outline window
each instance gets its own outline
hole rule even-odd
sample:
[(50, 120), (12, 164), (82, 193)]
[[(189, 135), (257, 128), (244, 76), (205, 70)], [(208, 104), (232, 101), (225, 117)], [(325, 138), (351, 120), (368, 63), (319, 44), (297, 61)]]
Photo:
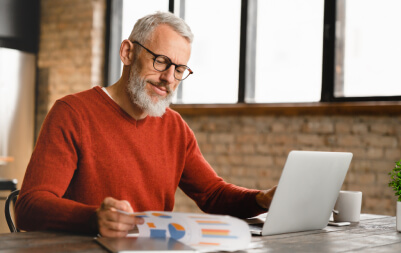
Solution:
[(238, 98), (238, 89), (240, 32), (241, 4), (240, 0), (203, 0), (201, 1), (182, 1), (185, 5), (185, 19), (194, 34), (194, 40), (192, 46), (191, 58), (188, 65), (195, 72), (191, 76), (180, 85), (182, 89), (182, 94), (178, 93), (176, 102), (187, 103), (236, 103)]
[(157, 10), (170, 11), (185, 19), (195, 34), (191, 58), (188, 64), (195, 73), (179, 86), (174, 103), (194, 104), (251, 103), (279, 103), (349, 101), (390, 100), (401, 100), (401, 76), (398, 71), (401, 67), (401, 33), (397, 32), (401, 24), (401, 1), (396, 0), (213, 0), (109, 0), (110, 10), (109, 84), (113, 83), (119, 78), (121, 71), (118, 50), (122, 39), (128, 37), (133, 25), (138, 18)]
[(146, 15), (153, 13), (157, 11), (162, 11), (167, 12), (169, 9), (169, 4), (168, 0), (148, 0), (144, 1), (130, 0), (123, 0), (122, 7), (122, 35), (121, 40), (127, 39), (129, 36), (136, 21)]
[(169, 0), (148, 0), (144, 1), (138, 0), (111, 0), (106, 2), (108, 3), (107, 9), (108, 13), (108, 30), (106, 34), (108, 41), (108, 54), (106, 54), (106, 68), (105, 79), (108, 85), (115, 83), (120, 78), (122, 70), (122, 63), (119, 57), (119, 52), (121, 43), (124, 39), (128, 39), (134, 25), (138, 19), (148, 14), (158, 11), (169, 11)]
[[(164, 0), (155, 0), (139, 1), (141, 2), (130, 0), (123, 0), (122, 7), (122, 30), (121, 37), (120, 41), (122, 41), (130, 36), (133, 27), (137, 20), (148, 14), (153, 13), (157, 11), (161, 11), (168, 12), (168, 1)], [(123, 65), (121, 61), (121, 72)]]
[(337, 16), (336, 51), (336, 84), (335, 97), (342, 97), (390, 96), (401, 95), (401, 77), (400, 73), (401, 67), (401, 34), (399, 31), (401, 24), (401, 1), (397, 0), (337, 0), (337, 8), (339, 11)]
[(257, 5), (256, 64), (255, 91), (250, 95), (247, 94), (247, 102), (304, 102), (319, 101), (321, 93), (322, 63), (323, 40), (322, 38), (323, 24), (324, 2), (320, 0), (309, 0), (305, 1), (293, 0), (258, 0)]

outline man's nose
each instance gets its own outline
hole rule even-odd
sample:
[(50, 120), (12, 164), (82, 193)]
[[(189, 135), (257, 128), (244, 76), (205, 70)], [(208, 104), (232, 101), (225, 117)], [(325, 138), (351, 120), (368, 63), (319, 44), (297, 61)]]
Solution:
[(171, 65), (169, 68), (162, 72), (161, 76), (160, 77), (160, 78), (168, 83), (174, 83), (175, 79), (174, 77), (175, 67), (174, 65)]

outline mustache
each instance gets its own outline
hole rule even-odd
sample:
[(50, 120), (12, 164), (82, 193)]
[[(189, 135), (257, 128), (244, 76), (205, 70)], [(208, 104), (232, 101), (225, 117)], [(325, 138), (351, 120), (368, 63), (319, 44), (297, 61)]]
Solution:
[(159, 82), (155, 83), (157, 82), (149, 81), (150, 80), (146, 81), (153, 85), (159, 87), (163, 87), (165, 88), (167, 93), (170, 94), (172, 92), (170, 87), (171, 86), (163, 82)]

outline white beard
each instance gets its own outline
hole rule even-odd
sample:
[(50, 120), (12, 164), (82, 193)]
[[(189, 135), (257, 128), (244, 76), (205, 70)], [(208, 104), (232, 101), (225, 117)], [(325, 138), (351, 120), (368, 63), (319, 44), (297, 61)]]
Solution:
[[(139, 72), (136, 67), (136, 65), (133, 65), (130, 72), (127, 89), (130, 96), (132, 102), (139, 106), (148, 115), (152, 117), (161, 117), (166, 112), (166, 108), (171, 104), (175, 91), (171, 91), (170, 87), (161, 83), (157, 83), (157, 85), (166, 87), (168, 92), (165, 98), (157, 94), (149, 95), (146, 89), (147, 82), (139, 76)], [(153, 102), (153, 98), (157, 100), (156, 102)]]

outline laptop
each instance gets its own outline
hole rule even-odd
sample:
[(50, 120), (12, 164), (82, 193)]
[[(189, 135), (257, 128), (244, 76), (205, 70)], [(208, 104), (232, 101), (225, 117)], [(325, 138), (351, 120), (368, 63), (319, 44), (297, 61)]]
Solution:
[(283, 170), (273, 199), (265, 220), (260, 226), (255, 225), (255, 219), (247, 219), (250, 226), (251, 233), (257, 235), (271, 235), (312, 230), (322, 229), (327, 226), (332, 212), (350, 164), (352, 157), (352, 153), (342, 152), (297, 151), (291, 151), (288, 156)]

